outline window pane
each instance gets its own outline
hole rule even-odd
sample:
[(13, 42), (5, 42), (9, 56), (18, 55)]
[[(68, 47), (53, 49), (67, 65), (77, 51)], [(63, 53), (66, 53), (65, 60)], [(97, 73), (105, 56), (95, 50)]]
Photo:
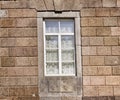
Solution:
[(62, 44), (62, 48), (74, 48), (74, 36), (66, 35), (64, 36), (62, 36), (61, 39)]
[(48, 20), (50, 21), (46, 21), (45, 25), (46, 29), (46, 33), (58, 33), (59, 31), (59, 26), (58, 21), (52, 20)]
[(73, 61), (74, 59), (74, 50), (62, 50), (62, 61)]
[(46, 70), (47, 72), (45, 73), (50, 74), (58, 74), (59, 72), (59, 70), (58, 63), (47, 63), (46, 66)]
[(69, 20), (67, 21), (61, 21), (60, 24), (60, 29), (61, 33), (74, 33), (74, 22)]
[(46, 48), (58, 48), (58, 36), (55, 36), (51, 35), (53, 36), (47, 35), (46, 38)]
[(62, 63), (62, 74), (75, 74), (75, 70), (74, 63)]
[(46, 50), (46, 61), (58, 61), (58, 50)]

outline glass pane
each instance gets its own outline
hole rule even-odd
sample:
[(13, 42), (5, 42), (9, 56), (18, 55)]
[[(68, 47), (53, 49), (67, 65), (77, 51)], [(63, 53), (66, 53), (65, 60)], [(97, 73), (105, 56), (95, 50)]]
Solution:
[(62, 50), (62, 61), (73, 61), (74, 59), (74, 50)]
[(46, 50), (46, 61), (58, 61), (58, 50)]
[(63, 20), (65, 21), (61, 21), (60, 24), (60, 29), (61, 33), (74, 33), (74, 21), (70, 20), (66, 21), (68, 20)]
[(62, 48), (74, 48), (74, 36), (66, 35), (64, 36), (62, 36), (61, 39), (62, 44)]
[(47, 63), (46, 66), (46, 73), (49, 74), (58, 74), (59, 72), (59, 70), (58, 63)]
[(54, 36), (48, 35), (46, 37), (46, 48), (57, 48), (58, 46), (58, 36)]
[(75, 74), (75, 68), (74, 63), (62, 63), (62, 74)]
[(46, 33), (58, 33), (59, 31), (59, 26), (58, 21), (54, 20), (48, 20), (50, 21), (45, 21)]

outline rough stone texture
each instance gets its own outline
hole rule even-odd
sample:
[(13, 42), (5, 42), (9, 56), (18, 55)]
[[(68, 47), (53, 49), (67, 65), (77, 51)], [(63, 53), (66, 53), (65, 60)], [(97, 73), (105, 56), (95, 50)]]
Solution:
[[(120, 55), (120, 7), (120, 0), (5, 0), (1, 0), (0, 3), (0, 64), (0, 100), (39, 100), (39, 90), (40, 92), (40, 100), (81, 100), (81, 95), (83, 96), (83, 100), (120, 100)], [(82, 50), (82, 56), (80, 60), (82, 61), (82, 69), (82, 77), (78, 78), (78, 76), (74, 77), (47, 77), (40, 79), (43, 76), (38, 76), (38, 70), (42, 71), (44, 70), (38, 67), (38, 50), (37, 52), (38, 47), (37, 22), (37, 13), (42, 11), (55, 11), (56, 13), (65, 12), (76, 11), (80, 12), (80, 25), (81, 31), (80, 35), (82, 36), (81, 40)], [(81, 88), (82, 88), (82, 94), (81, 92)], [(81, 87), (81, 84), (84, 85)]]

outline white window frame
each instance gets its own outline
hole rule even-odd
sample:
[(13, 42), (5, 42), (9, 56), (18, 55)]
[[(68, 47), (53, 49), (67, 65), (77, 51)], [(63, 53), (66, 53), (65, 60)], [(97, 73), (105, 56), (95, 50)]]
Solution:
[[(75, 51), (76, 55), (75, 53), (76, 61), (76, 67), (75, 65), (76, 69), (76, 75), (73, 76), (82, 77), (82, 73), (81, 58), (81, 42), (80, 27), (80, 13), (78, 12), (64, 12), (60, 13), (48, 12), (38, 12), (37, 18), (38, 26), (37, 24), (38, 28), (37, 27), (38, 31), (38, 61), (39, 77), (44, 78), (46, 76), (44, 70), (44, 56), (45, 58), (44, 53), (44, 36), (43, 32), (44, 34), (43, 25), (44, 19), (45, 19), (49, 18), (48, 19), (52, 18), (50, 19), (56, 18), (63, 19), (61, 18), (66, 19), (74, 19), (75, 25), (75, 36), (74, 34), (75, 38), (75, 45), (76, 53)], [(60, 76), (59, 74), (58, 76)]]
[[(74, 45), (74, 49), (73, 47), (74, 53), (74, 60), (72, 61), (74, 64), (74, 71), (75, 73), (73, 74), (62, 74), (62, 63), (61, 58), (62, 60), (62, 56), (61, 53), (62, 55), (61, 50), (62, 50), (61, 47), (61, 36), (67, 35), (74, 36), (76, 35), (74, 33), (76, 32), (70, 33), (64, 33), (60, 32), (56, 33), (46, 33), (45, 25), (45, 21), (48, 20), (49, 20), (53, 21), (51, 20), (56, 21), (54, 20), (58, 21), (59, 25), (58, 29), (59, 27), (59, 32), (60, 30), (60, 21), (65, 21), (63, 20), (68, 21), (73, 21), (74, 23), (74, 19), (44, 19), (43, 23), (44, 35), (44, 70), (45, 76), (75, 76), (76, 74), (76, 70), (75, 67), (76, 67), (75, 54), (76, 50), (75, 52), (75, 43)], [(46, 41), (45, 37), (46, 35), (49, 36), (47, 35), (56, 36), (54, 35), (58, 36), (58, 52), (59, 60), (58, 61), (59, 65), (58, 63), (59, 67), (58, 66), (59, 69), (59, 73), (57, 74), (47, 74), (46, 69), (47, 71), (46, 65), (47, 61), (46, 60), (46, 43), (45, 39)], [(67, 48), (70, 49), (72, 48)], [(75, 41), (75, 38), (74, 39)]]

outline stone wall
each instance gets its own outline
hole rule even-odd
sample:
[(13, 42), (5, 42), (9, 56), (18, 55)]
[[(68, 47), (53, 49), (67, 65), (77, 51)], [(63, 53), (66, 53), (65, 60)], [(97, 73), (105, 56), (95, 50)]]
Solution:
[[(83, 90), (83, 100), (119, 100), (120, 98), (120, 43), (120, 7), (120, 0), (0, 0), (0, 6), (1, 10), (0, 11), (0, 98), (3, 100), (38, 100), (39, 96), (38, 91), (38, 85), (39, 87), (38, 80), (38, 53), (37, 49), (38, 45), (37, 38), (37, 11), (76, 11), (80, 12), (81, 21), (82, 51), (82, 56)], [(60, 100), (75, 100), (78, 98), (65, 97), (61, 97)], [(58, 100), (58, 98), (53, 98), (50, 100)], [(44, 100), (48, 100), (50, 98), (44, 98)]]

